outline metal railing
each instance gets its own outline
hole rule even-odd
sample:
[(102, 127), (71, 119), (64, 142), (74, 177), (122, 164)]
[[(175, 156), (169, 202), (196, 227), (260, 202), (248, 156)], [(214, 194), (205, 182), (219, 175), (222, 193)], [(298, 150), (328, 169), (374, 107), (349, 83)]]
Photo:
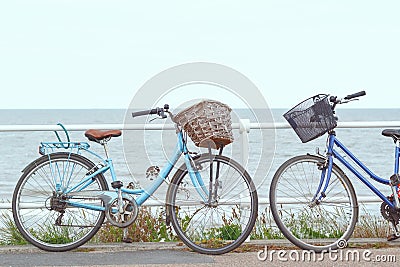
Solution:
[[(174, 129), (174, 124), (100, 124), (72, 124), (70, 125), (65, 125), (69, 131), (81, 131), (89, 129), (102, 129), (106, 130), (109, 129), (132, 130), (170, 130)], [(339, 122), (337, 128), (375, 128), (396, 127), (400, 127), (400, 121), (366, 121), (364, 122)], [(278, 123), (252, 123), (247, 119), (241, 119), (239, 123), (233, 123), (232, 125), (233, 129), (245, 129), (249, 131), (252, 129), (287, 129), (291, 128), (289, 124), (284, 122)], [(56, 125), (0, 125), (0, 132), (12, 132), (35, 131), (51, 131), (60, 130), (60, 126)]]
[[(285, 123), (252, 123), (247, 119), (242, 119), (237, 123), (232, 124), (233, 129), (239, 130), (239, 140), (241, 147), (241, 161), (245, 163), (249, 155), (248, 136), (251, 129), (287, 129), (291, 128), (289, 124)], [(83, 131), (89, 129), (98, 129), (141, 130), (173, 130), (175, 129), (173, 124), (98, 124), (78, 124), (74, 125), (64, 125), (70, 131)], [(369, 122), (339, 122), (337, 128), (385, 128), (396, 127), (400, 128), (400, 121), (371, 121)], [(56, 125), (0, 125), (0, 132), (14, 132), (37, 131), (53, 131), (60, 130), (60, 126)], [(367, 197), (359, 196), (358, 199), (360, 203), (371, 203), (382, 202), (378, 197)], [(145, 206), (159, 206), (164, 205), (162, 201), (150, 200), (145, 202)], [(11, 201), (7, 201), (4, 203), (0, 203), (0, 209), (11, 209)], [(264, 205), (268, 205), (269, 203), (267, 198), (259, 198), (259, 204)]]

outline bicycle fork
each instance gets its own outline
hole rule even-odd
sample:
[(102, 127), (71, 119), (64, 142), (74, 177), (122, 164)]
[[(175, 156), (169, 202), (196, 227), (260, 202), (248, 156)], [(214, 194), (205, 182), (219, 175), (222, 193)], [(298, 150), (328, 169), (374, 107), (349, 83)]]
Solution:
[(318, 165), (318, 169), (321, 170), (321, 175), (319, 184), (314, 196), (312, 200), (309, 205), (311, 209), (312, 208), (321, 203), (322, 199), (326, 197), (326, 193), (325, 193), (330, 182), (333, 166), (333, 149), (335, 141), (335, 132), (330, 130), (329, 135), (327, 142), (327, 152), (324, 158), (321, 158), (321, 161), (316, 165)]
[[(203, 199), (202, 203), (210, 207), (214, 207), (218, 206), (218, 190), (222, 188), (222, 183), (219, 179), (220, 173), (220, 162), (216, 160), (216, 164), (214, 166), (214, 159), (216, 155), (212, 154), (211, 147), (209, 147), (208, 156), (209, 163), (208, 167), (209, 175), (208, 181), (204, 179), (199, 172), (202, 168), (201, 166), (197, 166), (193, 159), (189, 158), (187, 163), (190, 164), (189, 174), (193, 184), (194, 184), (196, 189), (198, 193)], [(223, 154), (222, 153), (223, 148), (222, 145), (219, 151), (219, 155)]]
[(317, 166), (320, 171), (321, 169), (321, 175), (318, 187), (312, 199), (309, 204), (309, 207), (312, 208), (320, 204), (325, 196), (326, 198), (326, 193), (325, 193), (330, 181), (332, 169), (332, 156), (327, 155), (324, 161), (318, 162)]

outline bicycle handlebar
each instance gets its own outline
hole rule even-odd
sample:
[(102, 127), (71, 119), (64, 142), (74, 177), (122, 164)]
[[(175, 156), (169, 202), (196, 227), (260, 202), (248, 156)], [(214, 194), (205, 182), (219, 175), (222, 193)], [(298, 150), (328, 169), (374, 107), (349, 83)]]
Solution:
[(168, 112), (169, 106), (168, 104), (165, 104), (163, 108), (159, 107), (152, 109), (141, 111), (136, 112), (132, 112), (132, 117), (137, 117), (147, 115), (151, 115), (156, 114), (160, 116), (163, 119), (167, 118), (167, 115), (163, 112)]
[(334, 109), (335, 108), (337, 104), (341, 104), (346, 103), (350, 101), (352, 100), (350, 99), (358, 100), (353, 98), (355, 98), (360, 97), (366, 95), (366, 93), (365, 91), (361, 91), (356, 93), (348, 95), (342, 99), (337, 97), (338, 96), (330, 96), (329, 100), (332, 104), (332, 109)]
[(132, 117), (145, 116), (143, 115), (157, 114), (157, 109), (151, 109), (149, 110), (140, 111), (136, 112), (132, 112)]
[(343, 99), (348, 100), (349, 100), (354, 98), (366, 95), (366, 92), (365, 91), (361, 91), (353, 94), (348, 95)]

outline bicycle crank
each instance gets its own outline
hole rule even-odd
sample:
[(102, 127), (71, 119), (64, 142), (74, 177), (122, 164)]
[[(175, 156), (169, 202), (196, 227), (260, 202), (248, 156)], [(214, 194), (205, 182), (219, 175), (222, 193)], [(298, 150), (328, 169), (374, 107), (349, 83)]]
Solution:
[(106, 209), (105, 214), (108, 221), (113, 225), (122, 228), (124, 228), (132, 224), (136, 220), (138, 213), (138, 206), (135, 200), (129, 196), (124, 195), (122, 198), (123, 203), (120, 206), (119, 200), (115, 199), (110, 203)]
[(93, 200), (101, 200), (103, 204), (105, 209), (105, 213), (106, 217), (111, 224), (115, 226), (123, 228), (128, 226), (133, 223), (136, 219), (138, 214), (138, 206), (134, 198), (129, 195), (122, 193), (122, 202), (120, 206), (119, 200), (119, 196), (118, 192), (114, 191), (99, 191), (95, 190), (93, 191), (88, 191), (76, 192), (68, 194), (67, 196), (69, 200), (68, 205), (73, 207), (74, 205), (72, 200), (76, 199)]
[(384, 219), (394, 224), (395, 225), (399, 224), (400, 220), (400, 213), (396, 209), (392, 208), (384, 202), (381, 205), (380, 209), (381, 213)]

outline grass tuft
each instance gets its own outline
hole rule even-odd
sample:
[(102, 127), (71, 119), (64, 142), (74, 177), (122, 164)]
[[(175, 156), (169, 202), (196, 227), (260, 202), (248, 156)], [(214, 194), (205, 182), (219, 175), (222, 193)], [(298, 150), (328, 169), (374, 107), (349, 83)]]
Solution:
[[(173, 230), (171, 225), (167, 226), (165, 219), (165, 208), (158, 208), (153, 214), (151, 208), (145, 207), (141, 207), (137, 218), (135, 222), (127, 228), (128, 232), (128, 237), (131, 238), (133, 242), (146, 242), (175, 241), (179, 241)], [(123, 229), (113, 226), (107, 222), (100, 230), (92, 240), (92, 242), (122, 242), (123, 236)]]
[(1, 214), (0, 219), (0, 224), (4, 226), (0, 229), (0, 245), (24, 245), (28, 243), (22, 236), (16, 226), (12, 217), (9, 212), (5, 212)]
[[(155, 208), (141, 207), (137, 219), (132, 225), (127, 228), (128, 236), (134, 242), (158, 242), (179, 241), (173, 229), (172, 225), (167, 225), (165, 221), (165, 211), (164, 207)], [(388, 233), (388, 222), (380, 216), (371, 214), (363, 207), (352, 237), (355, 238), (385, 238)], [(277, 227), (268, 206), (258, 217), (254, 228), (250, 236), (251, 240), (276, 239), (283, 239), (284, 237)], [(0, 216), (0, 245), (23, 245), (29, 243), (22, 237), (15, 224), (10, 211), (4, 211)], [(122, 242), (123, 236), (123, 230), (108, 223), (105, 223), (98, 233), (94, 236), (90, 242), (100, 243), (117, 242)], [(237, 232), (239, 236), (241, 229), (231, 221), (227, 221), (225, 225), (214, 234), (215, 240), (224, 240), (228, 232), (231, 238), (231, 234)], [(47, 236), (49, 241), (57, 243), (58, 241), (65, 242), (65, 240), (59, 238), (65, 238), (69, 235), (67, 231), (62, 233), (48, 227), (45, 227), (40, 233), (33, 233), (36, 235)], [(327, 229), (338, 227), (335, 223), (330, 220), (326, 220)], [(299, 229), (306, 229), (307, 224), (302, 225), (298, 225)]]

